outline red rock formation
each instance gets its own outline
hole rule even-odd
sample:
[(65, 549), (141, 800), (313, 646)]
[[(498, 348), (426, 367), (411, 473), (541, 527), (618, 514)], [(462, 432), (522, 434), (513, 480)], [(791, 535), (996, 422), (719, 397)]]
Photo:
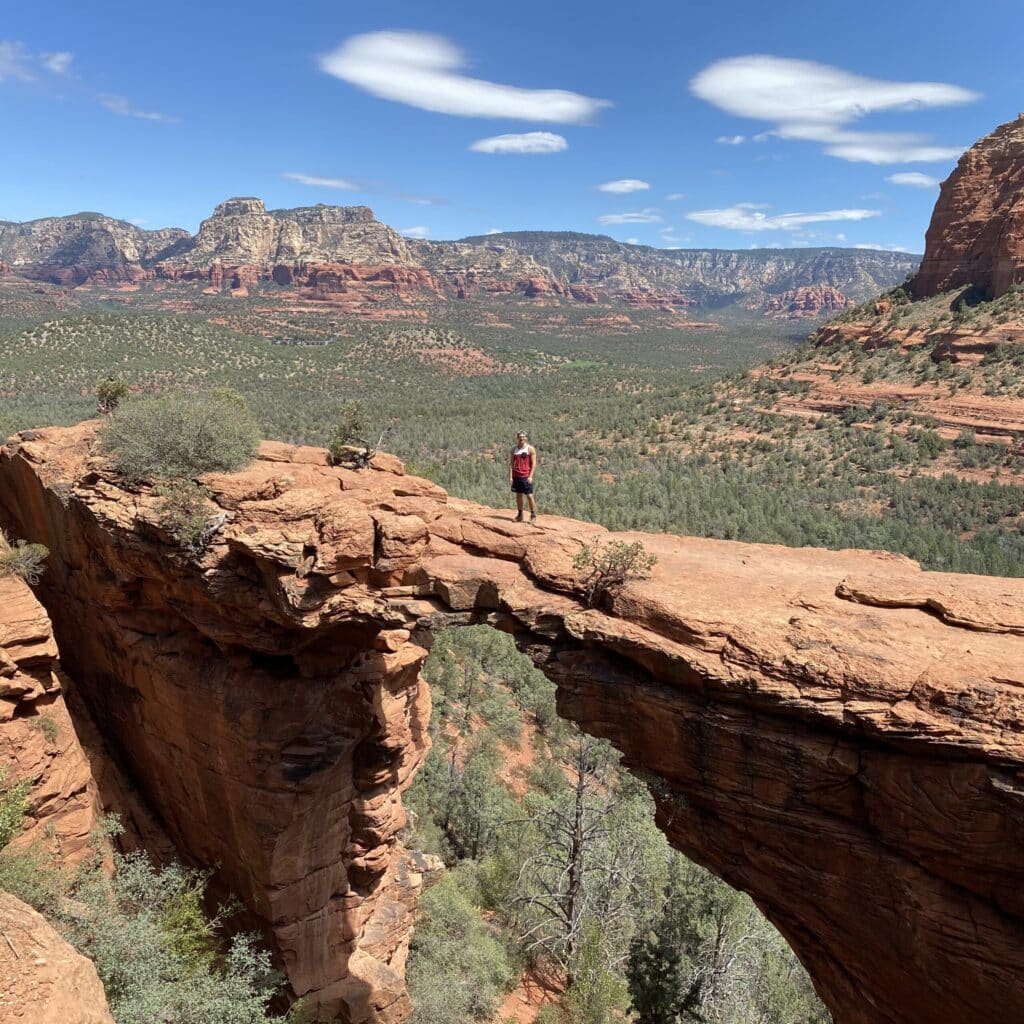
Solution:
[[(68, 664), (103, 725), (117, 740), (182, 850), (197, 862), (221, 864), (221, 876), (267, 924), (294, 987), (349, 1020), (397, 1021), (409, 1009), (400, 980), (415, 880), (395, 896), (404, 869), (394, 834), (402, 819), (399, 795), (423, 753), (427, 696), (417, 674), (433, 629), (478, 620), (509, 631), (558, 685), (561, 713), (610, 740), (652, 781), (660, 824), (675, 845), (751, 894), (792, 943), (840, 1024), (1016, 1024), (1024, 1015), (1024, 834), (1020, 814), (1024, 750), (1024, 581), (926, 574), (904, 557), (632, 534), (659, 557), (653, 574), (592, 609), (583, 606), (572, 559), (581, 542), (608, 536), (599, 527), (545, 516), (542, 528), (512, 522), (511, 515), (451, 499), (432, 484), (403, 475), (395, 462), (362, 472), (327, 467), (323, 451), (265, 443), (259, 461), (240, 474), (205, 479), (225, 520), (209, 551), (194, 563), (164, 543), (148, 491), (126, 493), (89, 448), (92, 425), (29, 434), (0, 452), (0, 519), (53, 550), (44, 591)], [(71, 497), (66, 510), (52, 490), (59, 483)]]
[(674, 312), (694, 304), (694, 299), (681, 293), (651, 291), (645, 290), (624, 290), (616, 293), (616, 299), (633, 308), (640, 309), (650, 309), (665, 312)]
[(102, 814), (97, 786), (64, 700), (65, 681), (57, 670), (57, 650), (48, 617), (27, 586), (16, 577), (0, 578), (0, 766), (9, 782), (33, 779), (24, 831), (14, 842), (22, 846), (43, 842), (59, 853), (62, 861), (73, 865), (89, 852), (89, 839)]
[(992, 297), (999, 297), (1013, 284), (1024, 282), (1024, 114), (1015, 121), (1005, 123), (970, 148), (961, 158), (955, 170), (943, 184), (926, 235), (926, 251), (919, 270), (908, 288), (919, 299), (973, 284)]
[(765, 312), (775, 317), (793, 319), (812, 318), (840, 311), (853, 305), (850, 299), (835, 287), (820, 284), (811, 286), (799, 287), (769, 298), (763, 306)]
[(103, 989), (92, 963), (61, 938), (39, 913), (7, 893), (0, 892), (0, 1001), (0, 1024), (113, 1024)]

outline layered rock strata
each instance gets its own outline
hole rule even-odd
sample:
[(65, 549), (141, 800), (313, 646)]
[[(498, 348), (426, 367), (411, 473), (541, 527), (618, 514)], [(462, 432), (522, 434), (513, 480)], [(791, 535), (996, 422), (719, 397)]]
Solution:
[(924, 298), (954, 289), (973, 285), (991, 298), (998, 298), (1013, 285), (1024, 282), (1024, 114), (1015, 120), (1001, 125), (966, 151), (941, 189), (926, 236), (926, 250), (919, 270), (908, 286), (915, 298)]
[[(0, 259), (20, 275), (66, 285), (133, 285), (153, 281), (201, 283), (214, 289), (229, 288), (242, 298), (256, 283), (273, 281), (285, 286), (318, 272), (311, 268), (351, 267), (358, 280), (385, 279), (390, 271), (406, 297), (428, 304), (440, 295), (455, 299), (505, 297), (623, 305), (673, 313), (695, 304), (713, 306), (748, 299), (754, 309), (769, 297), (802, 287), (829, 287), (861, 300), (902, 281), (917, 266), (917, 258), (906, 254), (845, 249), (733, 251), (717, 250), (670, 250), (620, 243), (606, 236), (561, 232), (514, 232), (443, 242), (410, 240), (379, 221), (368, 207), (318, 206), (268, 211), (260, 198), (236, 197), (219, 204), (194, 236), (178, 228), (153, 231), (97, 214), (81, 214), (22, 223), (0, 222)], [(317, 288), (303, 279), (297, 287)]]
[(7, 785), (32, 779), (24, 827), (13, 845), (24, 847), (37, 843), (47, 847), (64, 863), (74, 865), (89, 852), (90, 839), (103, 814), (97, 782), (78, 734), (84, 723), (72, 721), (65, 699), (66, 679), (58, 670), (56, 645), (47, 615), (25, 583), (15, 577), (0, 578), (0, 766)]
[(927, 574), (903, 557), (631, 534), (659, 558), (649, 580), (632, 582), (596, 608), (585, 607), (572, 559), (581, 544), (611, 537), (597, 526), (544, 516), (541, 528), (513, 522), (510, 514), (458, 501), (383, 456), (364, 471), (328, 467), (323, 450), (264, 443), (259, 460), (238, 475), (205, 477), (222, 528), (201, 560), (189, 561), (161, 534), (148, 488), (126, 490), (91, 451), (92, 425), (22, 434), (0, 453), (0, 521), (53, 550), (44, 592), (68, 666), (184, 854), (211, 865), (265, 923), (296, 991), (345, 1019), (398, 1021), (409, 1008), (400, 983), (416, 869), (402, 878), (400, 793), (423, 755), (428, 696), (418, 674), (431, 635), (445, 625), (483, 621), (516, 634), (520, 646), (557, 684), (561, 714), (613, 742), (652, 785), (661, 826), (675, 846), (753, 895), (803, 960), (838, 1024), (1012, 1024), (1024, 1013), (1024, 581)]
[(780, 295), (770, 297), (764, 304), (763, 308), (766, 313), (776, 317), (784, 317), (790, 319), (815, 318), (841, 311), (853, 305), (850, 299), (836, 288), (826, 285), (813, 285), (788, 290)]

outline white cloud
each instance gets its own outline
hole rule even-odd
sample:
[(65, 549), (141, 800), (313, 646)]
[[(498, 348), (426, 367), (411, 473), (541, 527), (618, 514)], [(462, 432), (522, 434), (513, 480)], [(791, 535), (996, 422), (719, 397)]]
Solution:
[(625, 240), (626, 244), (637, 245), (643, 244), (638, 238), (634, 237), (630, 237)]
[(689, 220), (709, 226), (731, 230), (750, 231), (776, 230), (783, 231), (795, 231), (808, 224), (838, 221), (858, 221), (881, 215), (879, 210), (843, 209), (809, 213), (791, 213), (771, 215), (762, 212), (765, 208), (763, 204), (741, 203), (725, 209), (714, 209), (692, 212), (686, 215)]
[(469, 77), (462, 72), (468, 61), (458, 48), (443, 36), (413, 31), (386, 31), (353, 36), (318, 61), (321, 69), (376, 96), (434, 112), (473, 117), (489, 117), (557, 123), (583, 123), (591, 120), (609, 102), (558, 89), (528, 89), (494, 83)]
[(74, 56), (69, 52), (58, 52), (43, 54), (32, 53), (22, 42), (0, 40), (0, 83), (8, 79), (25, 83), (38, 82), (37, 71), (41, 69), (56, 75), (67, 75)]
[(314, 176), (295, 172), (287, 172), (282, 176), (300, 184), (308, 186), (343, 190), (358, 191), (360, 187), (352, 182), (345, 179)]
[(853, 246), (853, 248), (860, 250), (889, 251), (887, 252), (911, 252), (905, 247), (894, 245), (885, 245), (874, 243), (861, 243)]
[(68, 74), (74, 56), (70, 52), (62, 51), (43, 55), (41, 62), (44, 68), (50, 72), (57, 75), (64, 75)]
[(665, 198), (668, 201), (679, 201), (688, 197), (686, 193), (677, 192), (666, 195)]
[(32, 68), (33, 57), (21, 42), (0, 40), (0, 83), (9, 79), (26, 83), (36, 81)]
[(128, 99), (122, 96), (111, 94), (103, 94), (98, 97), (99, 103), (108, 110), (117, 115), (159, 122), (172, 123), (180, 122), (180, 118), (154, 111), (146, 111), (133, 106)]
[(400, 234), (407, 238), (416, 239), (427, 239), (430, 235), (430, 229), (425, 226), (420, 225), (401, 229)]
[(888, 176), (886, 180), (896, 185), (907, 186), (929, 189), (936, 187), (940, 184), (940, 179), (918, 172), (902, 172)]
[(432, 206), (445, 205), (447, 200), (435, 196), (397, 193), (394, 198), (417, 205), (424, 206)]
[(978, 94), (957, 85), (931, 82), (896, 82), (869, 78), (837, 68), (810, 61), (781, 58), (769, 55), (752, 55), (716, 61), (691, 80), (691, 92), (729, 114), (773, 123), (777, 137), (823, 143), (825, 153), (854, 162), (884, 163), (941, 161), (957, 157), (963, 148), (934, 145), (928, 137), (920, 134), (849, 131), (846, 126), (872, 113), (908, 111), (965, 104), (978, 99)]
[(503, 229), (497, 228), (492, 228), (483, 233), (486, 235), (493, 235), (500, 234), (504, 233)]
[(560, 152), (568, 148), (567, 140), (562, 136), (554, 133), (542, 131), (535, 131), (519, 134), (506, 134), (477, 140), (468, 147), (471, 151), (494, 154), (544, 154)]
[(149, 223), (147, 219), (139, 217), (141, 218), (133, 218), (128, 221), (133, 225), (139, 227), (143, 227)]
[(598, 190), (609, 193), (620, 194), (626, 194), (638, 191), (649, 190), (651, 187), (649, 183), (645, 181), (637, 179), (618, 179), (620, 180), (609, 181), (597, 186)]
[(642, 211), (603, 215), (597, 218), (600, 223), (604, 225), (661, 223), (663, 219), (656, 208), (647, 208)]
[(742, 144), (746, 141), (746, 137), (743, 135), (734, 135), (730, 136), (719, 136), (715, 141), (720, 144), (733, 145), (733, 146)]

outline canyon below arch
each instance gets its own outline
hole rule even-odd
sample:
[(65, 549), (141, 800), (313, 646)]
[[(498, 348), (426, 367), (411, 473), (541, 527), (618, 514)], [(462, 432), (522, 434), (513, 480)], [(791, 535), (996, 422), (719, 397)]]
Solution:
[[(614, 744), (656, 797), (658, 823), (674, 846), (752, 896), (795, 949), (838, 1024), (1010, 1024), (1024, 1018), (1024, 581), (924, 572), (906, 557), (879, 552), (800, 549), (662, 535), (612, 534), (592, 524), (543, 515), (537, 526), (513, 522), (512, 514), (459, 500), (382, 454), (363, 470), (329, 466), (325, 451), (265, 441), (257, 461), (237, 474), (204, 476), (221, 525), (202, 557), (187, 558), (161, 529), (150, 487), (128, 488), (93, 451), (96, 423), (21, 433), (0, 449), (0, 526), (51, 550), (38, 595), (50, 616), (62, 666), (90, 723), (182, 859), (217, 869), (216, 883), (240, 898), (278, 956), (294, 994), (349, 1023), (399, 1024), (410, 1011), (403, 970), (426, 862), (401, 846), (402, 794), (427, 752), (430, 694), (419, 673), (434, 633), (455, 624), (486, 623), (515, 635), (520, 648), (557, 684), (559, 713)], [(587, 607), (573, 558), (581, 545), (639, 539), (658, 560), (652, 572)], [(17, 647), (6, 656), (17, 679)]]

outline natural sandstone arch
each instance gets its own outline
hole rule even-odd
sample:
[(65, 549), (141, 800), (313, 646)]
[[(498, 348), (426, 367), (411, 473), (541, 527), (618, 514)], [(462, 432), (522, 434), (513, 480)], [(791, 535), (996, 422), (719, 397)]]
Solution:
[(608, 738), (654, 782), (659, 822), (674, 845), (752, 895), (804, 961), (839, 1024), (1010, 1024), (1024, 1016), (1024, 582), (922, 573), (903, 557), (649, 536), (644, 541), (660, 560), (650, 581), (628, 585), (600, 610), (583, 608), (570, 562), (579, 542), (602, 531), (592, 525), (547, 517), (541, 530), (512, 522), (509, 514), (454, 500), (386, 458), (362, 472), (327, 467), (323, 451), (268, 443), (250, 470), (206, 480), (229, 520), (199, 564), (181, 558), (154, 524), (149, 493), (126, 492), (90, 454), (91, 425), (21, 435), (0, 452), (0, 523), (53, 551), (41, 595), (51, 612), (64, 663), (184, 855), (211, 865), (266, 925), (296, 989), (354, 1021), (399, 1021), (409, 1009), (401, 980), (418, 872), (394, 841), (402, 820), (400, 794), (425, 752), (429, 696), (418, 675), (431, 631), (455, 621), (482, 621), (507, 630), (557, 685), (560, 711), (588, 731)]

